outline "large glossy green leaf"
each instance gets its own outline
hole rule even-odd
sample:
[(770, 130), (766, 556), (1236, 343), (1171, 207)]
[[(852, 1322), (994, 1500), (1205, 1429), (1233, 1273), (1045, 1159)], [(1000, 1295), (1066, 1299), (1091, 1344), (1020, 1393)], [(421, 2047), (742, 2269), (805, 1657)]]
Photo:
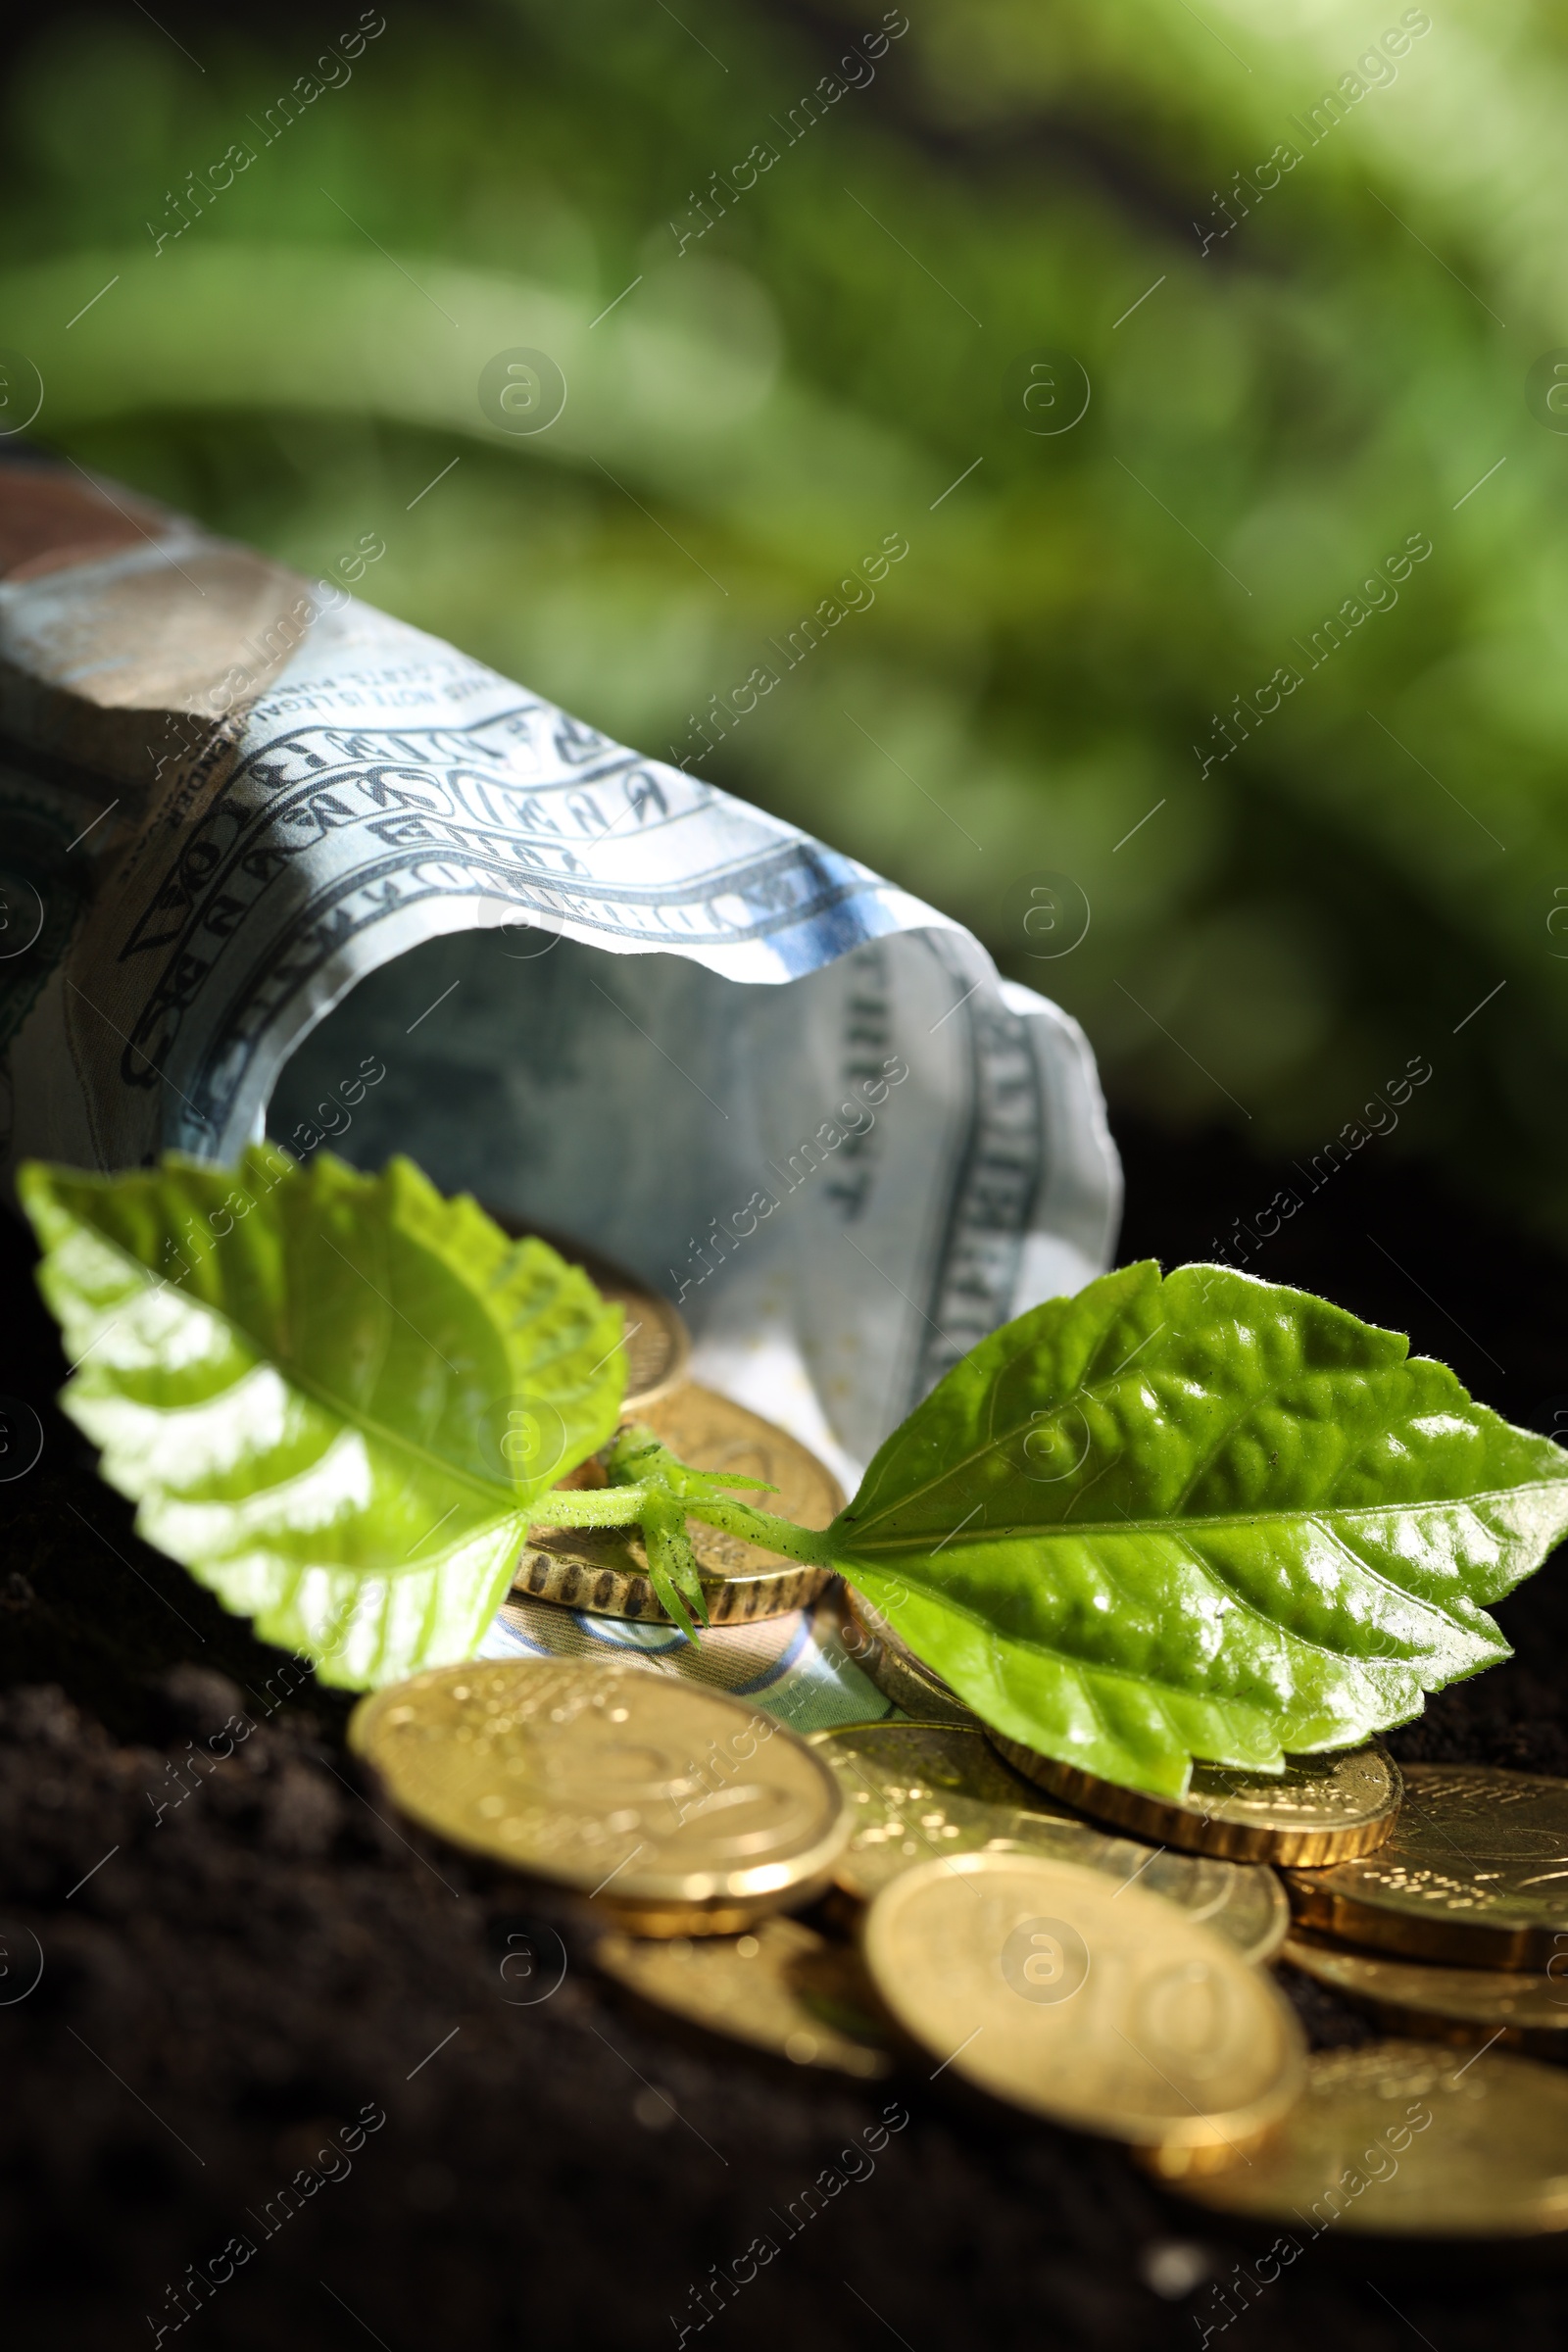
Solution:
[(102, 1453), (103, 1475), (138, 1503), (137, 1528), (273, 1642), (310, 1653), (325, 1681), (362, 1689), (472, 1653), (505, 1591), (533, 1501), (614, 1430), (624, 1381), (620, 1312), (541, 1241), (511, 1242), (469, 1199), (444, 1200), (407, 1159), (370, 1178), (322, 1153), (306, 1169), (265, 1145), (228, 1171), (171, 1156), (158, 1169), (104, 1178), (31, 1164), (19, 1186), (45, 1253), (39, 1283), (63, 1329), (74, 1369), (62, 1402)]
[(1419, 1713), (1424, 1693), (1510, 1654), (1484, 1606), (1509, 1592), (1568, 1528), (1568, 1452), (1475, 1404), (1446, 1366), (1408, 1354), (1408, 1343), (1318, 1298), (1224, 1269), (1142, 1263), (1038, 1307), (993, 1335), (953, 1371), (881, 1448), (827, 1543), (843, 1571), (989, 1723), (1054, 1757), (1130, 1787), (1183, 1794), (1193, 1758), (1275, 1770), (1284, 1754), (1342, 1746)]

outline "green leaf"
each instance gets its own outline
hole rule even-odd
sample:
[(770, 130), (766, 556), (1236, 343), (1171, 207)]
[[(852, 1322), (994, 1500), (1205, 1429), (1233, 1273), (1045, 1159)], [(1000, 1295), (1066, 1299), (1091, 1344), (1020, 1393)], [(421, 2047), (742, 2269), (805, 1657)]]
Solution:
[(625, 1381), (620, 1312), (541, 1241), (511, 1242), (468, 1198), (446, 1201), (409, 1160), (393, 1159), (380, 1177), (363, 1176), (323, 1153), (307, 1170), (264, 1145), (226, 1171), (171, 1155), (158, 1169), (100, 1178), (31, 1163), (18, 1188), (46, 1254), (38, 1276), (74, 1364), (62, 1403), (102, 1453), (103, 1476), (138, 1503), (137, 1528), (273, 1642), (311, 1654), (323, 1681), (363, 1689), (471, 1654), (505, 1592), (534, 1500), (610, 1437)]
[(1054, 1757), (1124, 1786), (1183, 1795), (1195, 1758), (1272, 1772), (1286, 1754), (1344, 1746), (1419, 1713), (1424, 1693), (1511, 1654), (1486, 1609), (1534, 1568), (1568, 1527), (1568, 1452), (1475, 1404), (1446, 1366), (1408, 1354), (1408, 1342), (1315, 1298), (1222, 1268), (1138, 1263), (1036, 1308), (990, 1337), (953, 1371), (881, 1448), (827, 1540), (844, 1572), (987, 1722)]

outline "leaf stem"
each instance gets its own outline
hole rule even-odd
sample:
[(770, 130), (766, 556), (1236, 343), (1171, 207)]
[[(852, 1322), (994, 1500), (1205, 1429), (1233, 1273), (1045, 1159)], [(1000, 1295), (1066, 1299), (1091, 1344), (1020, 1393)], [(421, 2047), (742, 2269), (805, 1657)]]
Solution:
[(639, 1521), (654, 1490), (640, 1484), (618, 1487), (592, 1489), (555, 1489), (527, 1505), (527, 1515), (531, 1523), (570, 1527), (591, 1527), (633, 1524)]
[(833, 1530), (809, 1530), (743, 1502), (714, 1497), (685, 1497), (687, 1514), (721, 1530), (812, 1566), (834, 1566), (835, 1552), (830, 1541)]
[(568, 1527), (594, 1527), (642, 1523), (651, 1505), (657, 1510), (659, 1500), (676, 1500), (685, 1515), (811, 1566), (832, 1566), (835, 1554), (829, 1541), (832, 1531), (809, 1530), (739, 1500), (688, 1494), (672, 1497), (668, 1490), (651, 1483), (596, 1489), (556, 1489), (527, 1507), (530, 1523)]

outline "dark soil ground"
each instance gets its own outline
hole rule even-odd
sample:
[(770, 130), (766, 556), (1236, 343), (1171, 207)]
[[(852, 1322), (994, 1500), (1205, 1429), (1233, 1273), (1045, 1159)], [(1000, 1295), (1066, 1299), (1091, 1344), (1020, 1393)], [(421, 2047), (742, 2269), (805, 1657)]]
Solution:
[[(0, 1488), (10, 1526), (0, 1564), (0, 2239), (7, 2346), (131, 2347), (181, 2334), (216, 2347), (675, 2346), (680, 2340), (835, 2347), (1167, 2347), (1352, 2352), (1557, 2352), (1568, 2333), (1568, 2270), (1514, 2254), (1409, 2253), (1330, 2231), (1226, 2328), (1212, 2290), (1250, 2247), (1153, 2190), (1116, 2150), (977, 2104), (923, 2068), (868, 2089), (687, 2037), (597, 1981), (572, 1908), (408, 1837), (368, 1803), (342, 1751), (343, 1701), (287, 1680), (280, 1661), (130, 1532), (128, 1509), (96, 1480), (90, 1453), (49, 1403), (63, 1369), (20, 1232), (0, 1222), (1, 1387), (40, 1414), (45, 1442), (35, 1468)], [(1568, 1428), (1568, 1268), (1448, 1200), (1429, 1178), (1367, 1159), (1345, 1169), (1253, 1262), (1410, 1333), (1511, 1419)], [(1501, 1610), (1517, 1660), (1437, 1700), (1397, 1750), (1568, 1772), (1567, 1600), (1556, 1563)], [(1177, 1146), (1123, 1122), (1131, 1202), (1122, 1255), (1195, 1256), (1283, 1181), (1218, 1141)], [(780, 2250), (704, 2329), (701, 2287), (765, 2231)], [(1302, 2008), (1320, 2041), (1361, 2034), (1352, 2015), (1318, 1995)], [(550, 1998), (518, 1998), (554, 1981), (558, 1934), (568, 1964)], [(827, 2203), (803, 2223), (804, 2191), (821, 2178)]]

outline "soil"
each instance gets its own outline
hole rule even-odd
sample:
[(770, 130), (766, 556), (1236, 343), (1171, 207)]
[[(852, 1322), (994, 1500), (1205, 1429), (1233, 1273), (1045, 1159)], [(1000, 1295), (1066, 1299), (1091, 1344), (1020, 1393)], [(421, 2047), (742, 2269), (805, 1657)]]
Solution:
[[(233, 2347), (676, 2345), (681, 2341), (882, 2347), (1231, 2347), (1556, 2351), (1568, 2330), (1568, 2276), (1551, 2256), (1398, 2248), (1327, 2232), (1229, 2321), (1215, 2290), (1258, 2245), (1157, 2192), (1116, 2149), (987, 2106), (922, 2066), (871, 2087), (768, 2062), (634, 2007), (593, 1974), (585, 1920), (573, 1906), (421, 1840), (375, 1810), (342, 1749), (346, 1702), (299, 1677), (130, 1531), (130, 1515), (50, 1401), (63, 1370), (21, 1232), (0, 1220), (9, 1392), (41, 1417), (39, 1460), (0, 1489), (10, 1534), (0, 1564), (0, 2145), (6, 2341), (17, 2348), (123, 2346), (172, 2339)], [(1347, 1166), (1253, 1260), (1261, 1273), (1322, 1291), (1454, 1362), (1475, 1392), (1518, 1421), (1568, 1425), (1568, 1380), (1555, 1363), (1568, 1288), (1564, 1264), (1450, 1200), (1421, 1170), (1376, 1164)], [(1396, 1750), (1568, 1773), (1567, 1600), (1556, 1561), (1497, 1612), (1520, 1654), (1436, 1701)], [(1121, 1120), (1131, 1206), (1121, 1255), (1210, 1256), (1214, 1235), (1286, 1181), (1216, 1138), (1181, 1146)], [(1363, 2037), (1355, 2015), (1298, 1980), (1292, 1991), (1318, 2042)], [(713, 2266), (748, 2279), (718, 2291)], [(777, 2253), (737, 2263), (760, 2237)]]

